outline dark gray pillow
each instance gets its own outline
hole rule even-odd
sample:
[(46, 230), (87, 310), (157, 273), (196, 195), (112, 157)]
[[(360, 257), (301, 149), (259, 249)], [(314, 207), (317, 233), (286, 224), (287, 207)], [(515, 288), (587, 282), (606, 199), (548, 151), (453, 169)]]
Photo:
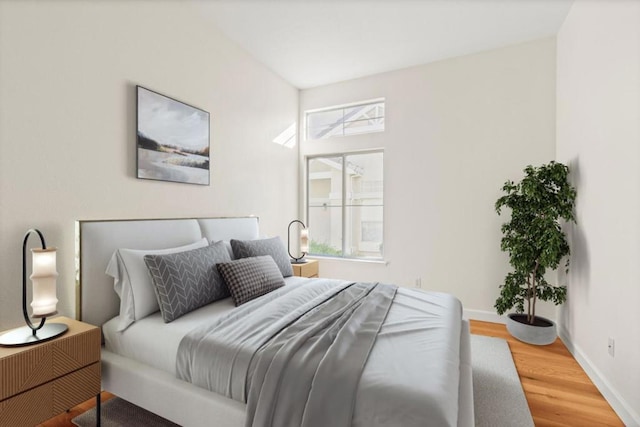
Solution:
[(206, 247), (178, 253), (161, 255), (145, 255), (144, 260), (152, 278), (163, 320), (168, 323), (198, 308), (214, 301), (228, 297), (229, 292), (216, 267), (218, 262), (227, 262), (231, 260), (228, 251), (223, 242), (218, 242)]
[(218, 263), (217, 268), (224, 279), (236, 306), (240, 305), (283, 286), (285, 283), (281, 273), (271, 256), (259, 256), (240, 259), (226, 263)]
[(288, 277), (293, 275), (290, 259), (286, 249), (284, 245), (279, 237), (255, 240), (231, 240), (231, 244), (235, 259), (268, 255), (271, 256), (280, 270), (283, 277)]

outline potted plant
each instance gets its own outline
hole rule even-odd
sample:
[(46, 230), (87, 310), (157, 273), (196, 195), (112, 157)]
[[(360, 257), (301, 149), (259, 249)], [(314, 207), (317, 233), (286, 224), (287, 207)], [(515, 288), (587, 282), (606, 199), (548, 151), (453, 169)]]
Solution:
[[(548, 269), (555, 270), (563, 258), (571, 253), (564, 231), (560, 227), (560, 219), (575, 223), (574, 210), (576, 190), (568, 181), (569, 168), (563, 164), (552, 161), (539, 167), (528, 166), (524, 169), (525, 177), (517, 184), (509, 180), (502, 187), (504, 195), (497, 200), (495, 206), (496, 212), (500, 215), (503, 207), (511, 208), (511, 219), (502, 225), (501, 250), (509, 253), (509, 261), (513, 270), (506, 275), (499, 297), (496, 301), (495, 308), (500, 315), (515, 307), (516, 312), (508, 315), (507, 328), (512, 335), (519, 340), (533, 344), (546, 345), (554, 342), (557, 336), (555, 325), (552, 321), (536, 315), (536, 304), (538, 300), (551, 301), (558, 306), (566, 300), (566, 286), (550, 284), (544, 276)], [(569, 257), (564, 265), (568, 273)], [(527, 312), (523, 312), (527, 302)]]

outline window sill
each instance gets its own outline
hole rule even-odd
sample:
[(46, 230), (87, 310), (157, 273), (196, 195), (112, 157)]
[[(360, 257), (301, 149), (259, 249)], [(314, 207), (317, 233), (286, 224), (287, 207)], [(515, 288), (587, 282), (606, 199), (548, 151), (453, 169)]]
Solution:
[(350, 262), (370, 264), (387, 265), (391, 262), (383, 259), (381, 260), (374, 260), (353, 258), (335, 257), (331, 256), (313, 255), (307, 255), (306, 258), (320, 261), (322, 260), (337, 261)]

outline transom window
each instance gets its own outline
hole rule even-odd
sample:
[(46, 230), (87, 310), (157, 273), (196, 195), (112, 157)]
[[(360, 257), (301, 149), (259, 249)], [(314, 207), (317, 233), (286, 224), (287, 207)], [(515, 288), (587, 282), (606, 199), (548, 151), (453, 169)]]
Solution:
[(350, 258), (380, 260), (383, 256), (383, 150), (315, 156), (307, 158), (307, 218), (310, 242), (309, 253), (313, 255), (320, 255)]
[(377, 100), (370, 102), (340, 107), (334, 107), (327, 109), (306, 112), (305, 123), (306, 121), (306, 139), (311, 140), (325, 139), (337, 136), (343, 136), (374, 132), (379, 132), (384, 131), (385, 121), (385, 100)]

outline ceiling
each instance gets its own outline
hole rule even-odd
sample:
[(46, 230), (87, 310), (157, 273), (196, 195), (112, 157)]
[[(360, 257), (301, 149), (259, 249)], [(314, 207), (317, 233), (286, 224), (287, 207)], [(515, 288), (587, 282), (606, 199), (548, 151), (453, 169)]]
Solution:
[(227, 36), (294, 86), (304, 89), (487, 50), (554, 35), (558, 31), (568, 12), (573, 0), (218, 0), (200, 3), (206, 17)]

